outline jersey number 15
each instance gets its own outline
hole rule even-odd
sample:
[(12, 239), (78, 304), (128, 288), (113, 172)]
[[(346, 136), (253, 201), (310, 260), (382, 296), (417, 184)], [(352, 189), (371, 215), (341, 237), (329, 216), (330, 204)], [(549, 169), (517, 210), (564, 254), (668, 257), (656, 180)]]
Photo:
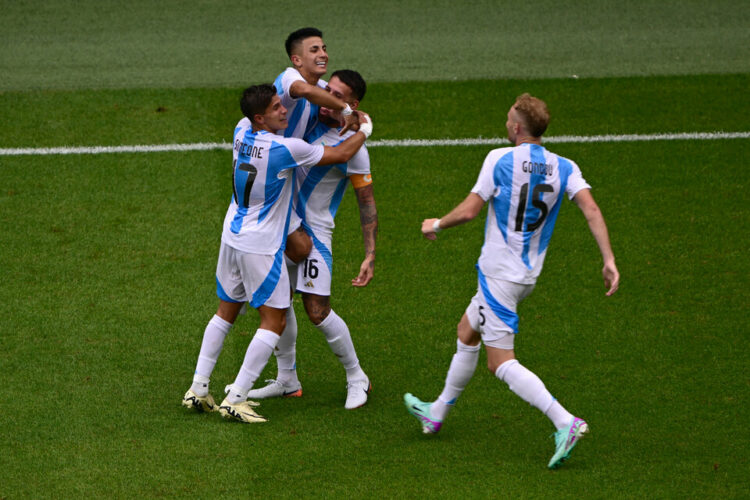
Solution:
[[(548, 214), (548, 206), (541, 199), (542, 193), (555, 191), (552, 186), (544, 184), (536, 184), (532, 191), (531, 204), (541, 212), (537, 220), (527, 225), (526, 231), (532, 232), (541, 226)], [(517, 209), (515, 231), (520, 232), (524, 231), (524, 219), (526, 215), (527, 200), (529, 184), (526, 183), (522, 185), (519, 195), (518, 210)]]

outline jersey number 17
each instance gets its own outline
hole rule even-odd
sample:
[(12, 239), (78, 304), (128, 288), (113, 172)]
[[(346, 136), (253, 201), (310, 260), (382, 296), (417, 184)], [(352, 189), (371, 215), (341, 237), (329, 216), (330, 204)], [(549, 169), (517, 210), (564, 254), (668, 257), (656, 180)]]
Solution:
[[(245, 208), (248, 208), (250, 195), (254, 181), (257, 175), (257, 169), (251, 163), (242, 163), (237, 166), (236, 164), (236, 160), (233, 161), (233, 191), (235, 199), (239, 205)], [(246, 181), (245, 181), (242, 199), (242, 203), (240, 203), (240, 198), (238, 195), (237, 174), (237, 170), (247, 172)]]

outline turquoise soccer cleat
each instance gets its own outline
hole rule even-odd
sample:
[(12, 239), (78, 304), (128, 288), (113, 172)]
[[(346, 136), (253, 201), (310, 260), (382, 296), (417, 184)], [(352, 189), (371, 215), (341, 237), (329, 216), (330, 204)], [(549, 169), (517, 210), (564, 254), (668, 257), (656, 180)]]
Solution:
[(589, 430), (588, 424), (582, 419), (575, 417), (568, 426), (559, 430), (553, 434), (555, 439), (556, 447), (555, 453), (550, 460), (548, 464), (548, 468), (553, 469), (559, 467), (562, 463), (568, 459), (572, 450), (578, 442)]
[(432, 405), (432, 403), (423, 402), (410, 393), (404, 394), (404, 401), (409, 413), (418, 419), (422, 425), (423, 433), (428, 434), (436, 434), (440, 429), (443, 422), (432, 417), (430, 409)]

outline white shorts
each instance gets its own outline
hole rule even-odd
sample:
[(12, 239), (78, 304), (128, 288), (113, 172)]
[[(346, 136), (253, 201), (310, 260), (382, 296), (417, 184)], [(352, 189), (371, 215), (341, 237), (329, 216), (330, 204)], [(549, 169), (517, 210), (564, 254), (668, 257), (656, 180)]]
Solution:
[(287, 235), (289, 235), (296, 231), (302, 224), (302, 220), (295, 210), (291, 210), (290, 215), (290, 219), (288, 228)]
[(217, 294), (220, 299), (229, 302), (249, 302), (251, 307), (257, 308), (263, 305), (284, 310), (291, 305), (289, 277), (287, 269), (284, 263), (283, 250), (279, 250), (276, 255), (264, 255), (242, 252), (222, 242), (220, 249), (216, 273)]
[(479, 272), (478, 291), (471, 301), (465, 312), (472, 328), (481, 334), (483, 343), (487, 346), (502, 349), (513, 350), (514, 337), (518, 330), (517, 305), (532, 292), (535, 284), (520, 284), (498, 279), (485, 277)]
[(321, 296), (331, 296), (332, 266), (331, 236), (321, 235), (319, 239), (316, 235), (311, 235), (313, 243), (312, 250), (306, 259), (297, 265), (296, 290), (302, 293), (308, 293)]

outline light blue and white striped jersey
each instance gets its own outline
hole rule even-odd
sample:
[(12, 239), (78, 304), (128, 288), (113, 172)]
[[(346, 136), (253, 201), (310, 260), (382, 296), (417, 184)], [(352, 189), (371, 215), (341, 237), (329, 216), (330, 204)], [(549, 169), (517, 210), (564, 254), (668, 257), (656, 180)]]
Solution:
[(323, 156), (324, 146), (311, 145), (300, 139), (283, 137), (266, 131), (253, 132), (248, 119), (242, 119), (235, 129), (233, 145), (233, 196), (226, 215), (222, 235), (222, 241), (233, 248), (244, 252), (267, 255), (274, 255), (285, 243), (291, 208), (292, 196), (293, 168), (315, 166)]
[(485, 240), (478, 263), (480, 270), (484, 275), (522, 284), (534, 284), (541, 271), (564, 193), (571, 199), (582, 189), (591, 188), (583, 178), (580, 169), (573, 161), (557, 155), (536, 144), (522, 144), (515, 147), (502, 148), (491, 151), (486, 157), (473, 192), (489, 203), (488, 214), (485, 230)]
[[(289, 137), (303, 138), (307, 132), (309, 132), (317, 119), (319, 107), (304, 98), (295, 98), (290, 95), (290, 86), (297, 80), (306, 81), (296, 68), (289, 67), (276, 78), (274, 85), (283, 105), (288, 111), (287, 116), (288, 124), (287, 128), (279, 132), (282, 136)], [(319, 80), (317, 86), (323, 89), (327, 86), (327, 82), (323, 80)]]
[[(370, 162), (367, 148), (363, 145), (353, 157), (346, 163), (313, 168), (300, 168), (296, 170), (296, 180), (299, 192), (295, 198), (295, 210), (305, 225), (319, 237), (323, 235), (330, 237), (335, 226), (334, 219), (342, 199), (349, 184), (349, 176), (357, 174), (370, 174)], [(327, 146), (335, 146), (356, 132), (349, 131), (343, 136), (339, 136), (339, 129), (329, 127), (319, 121), (305, 140), (312, 144)]]

